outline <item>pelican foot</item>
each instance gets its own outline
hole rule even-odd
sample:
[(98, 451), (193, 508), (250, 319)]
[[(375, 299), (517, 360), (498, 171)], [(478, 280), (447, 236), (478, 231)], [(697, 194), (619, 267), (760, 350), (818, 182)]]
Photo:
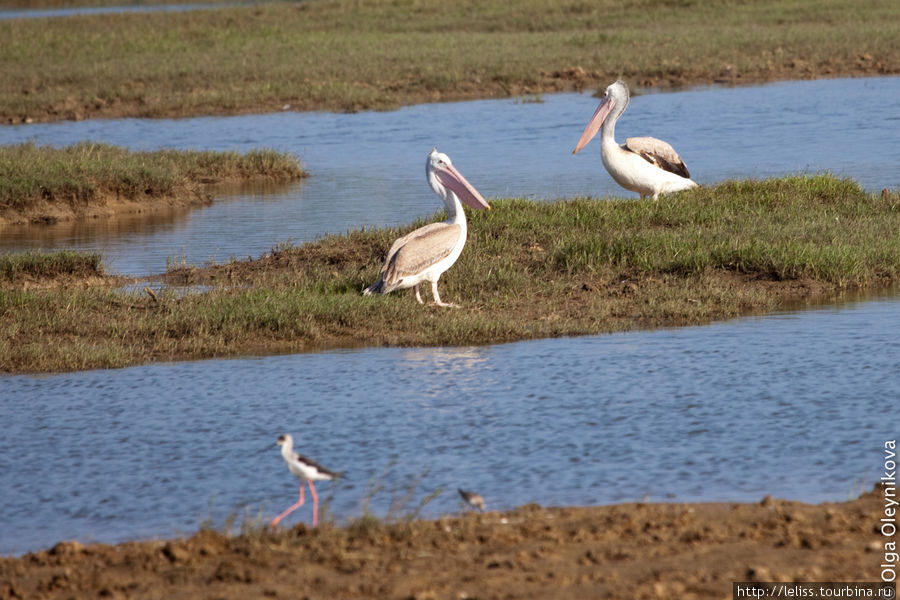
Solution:
[(461, 306), (453, 303), (439, 302), (437, 301), (433, 303), (436, 306), (454, 308), (461, 308)]
[(461, 308), (457, 305), (452, 303), (446, 303), (442, 301), (438, 292), (437, 286), (437, 282), (435, 281), (431, 283), (433, 299), (435, 305), (443, 307)]

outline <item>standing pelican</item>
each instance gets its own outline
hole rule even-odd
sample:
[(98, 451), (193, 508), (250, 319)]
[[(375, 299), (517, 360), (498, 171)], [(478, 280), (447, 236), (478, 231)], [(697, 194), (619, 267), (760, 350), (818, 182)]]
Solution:
[(448, 219), (443, 222), (426, 225), (396, 240), (388, 252), (378, 280), (363, 291), (364, 296), (379, 293), (385, 294), (397, 289), (414, 288), (417, 300), (422, 303), (419, 285), (423, 280), (431, 282), (434, 303), (439, 306), (457, 306), (441, 301), (437, 287), (438, 278), (457, 261), (465, 244), (467, 235), (467, 224), (461, 201), (476, 209), (491, 209), (478, 191), (458, 172), (447, 155), (439, 152), (435, 148), (429, 153), (426, 163), (426, 175), (429, 185), (442, 199), (447, 209)]
[(573, 153), (577, 152), (587, 145), (601, 128), (601, 155), (604, 166), (617, 183), (628, 190), (639, 193), (642, 199), (649, 195), (655, 200), (660, 193), (670, 193), (696, 187), (697, 183), (691, 180), (687, 167), (671, 145), (654, 137), (629, 137), (624, 144), (618, 145), (615, 141), (614, 131), (616, 122), (629, 103), (629, 89), (623, 81), (618, 80), (607, 88), (597, 109), (584, 131)]

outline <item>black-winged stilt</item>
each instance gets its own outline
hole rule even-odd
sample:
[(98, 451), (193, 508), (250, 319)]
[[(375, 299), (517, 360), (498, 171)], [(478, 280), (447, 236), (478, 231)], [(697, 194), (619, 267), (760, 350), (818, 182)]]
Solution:
[(299, 494), (299, 501), (291, 506), (272, 520), (270, 525), (274, 528), (287, 515), (304, 504), (304, 481), (308, 484), (314, 501), (313, 518), (312, 524), (314, 528), (317, 524), (318, 498), (313, 482), (317, 480), (331, 480), (337, 477), (337, 473), (331, 471), (311, 460), (293, 451), (293, 437), (289, 434), (284, 434), (278, 437), (277, 443), (281, 448), (281, 454), (291, 473), (300, 479)]

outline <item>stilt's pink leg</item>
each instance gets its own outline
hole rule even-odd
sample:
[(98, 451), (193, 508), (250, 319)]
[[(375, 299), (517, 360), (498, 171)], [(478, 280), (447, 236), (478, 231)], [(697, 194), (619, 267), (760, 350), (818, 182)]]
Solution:
[(317, 494), (312, 480), (309, 480), (308, 482), (314, 502), (314, 508), (312, 526), (315, 527), (317, 526), (317, 521), (318, 499)]
[(271, 521), (270, 526), (274, 528), (284, 517), (290, 513), (303, 505), (305, 500), (304, 495), (304, 488), (303, 481), (301, 481), (299, 491), (299, 498), (298, 502), (291, 506)]

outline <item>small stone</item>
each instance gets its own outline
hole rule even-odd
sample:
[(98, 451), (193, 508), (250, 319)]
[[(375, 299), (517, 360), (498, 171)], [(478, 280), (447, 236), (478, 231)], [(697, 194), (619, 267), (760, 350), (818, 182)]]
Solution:
[(749, 580), (760, 582), (772, 581), (772, 575), (770, 570), (764, 566), (748, 566), (746, 573)]
[(71, 540), (67, 541), (63, 541), (58, 543), (50, 550), (49, 554), (55, 556), (66, 556), (80, 553), (84, 548), (83, 544), (82, 544), (76, 540)]

